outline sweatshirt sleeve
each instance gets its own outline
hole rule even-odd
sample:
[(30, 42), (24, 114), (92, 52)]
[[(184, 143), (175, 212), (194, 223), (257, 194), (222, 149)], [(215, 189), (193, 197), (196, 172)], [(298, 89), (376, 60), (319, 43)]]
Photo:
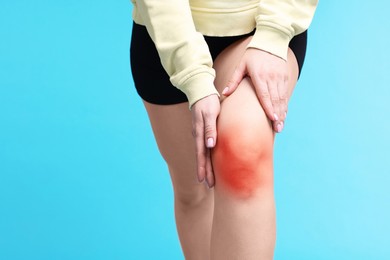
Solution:
[(260, 0), (256, 17), (256, 31), (248, 47), (260, 49), (273, 54), (285, 60), (287, 59), (288, 44), (293, 37), (294, 36), (303, 32), (308, 28), (312, 20), (318, 1), (319, 0), (282, 0), (278, 1), (272, 0)]
[(202, 98), (212, 94), (219, 95), (214, 86), (215, 71), (212, 67), (212, 59), (207, 45), (202, 34), (196, 31), (191, 12), (189, 1), (177, 0), (137, 0), (132, 3), (137, 6), (137, 13), (135, 15), (146, 27), (151, 37), (155, 44), (161, 60), (162, 65), (170, 77), (171, 83), (186, 94), (190, 107), (197, 101)]

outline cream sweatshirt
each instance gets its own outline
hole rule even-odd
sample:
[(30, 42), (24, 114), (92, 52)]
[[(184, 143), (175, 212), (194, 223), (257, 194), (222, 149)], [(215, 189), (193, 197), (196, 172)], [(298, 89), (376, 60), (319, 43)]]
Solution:
[(155, 44), (163, 66), (170, 77), (171, 83), (186, 94), (190, 107), (197, 101), (209, 95), (218, 94), (214, 86), (215, 71), (212, 67), (213, 62), (203, 35), (212, 36), (232, 36), (246, 34), (256, 29), (253, 38), (247, 47), (260, 49), (266, 51), (286, 60), (289, 43), (292, 37), (302, 32), (308, 28), (314, 14), (318, 0), (131, 0), (134, 6), (133, 11), (133, 19), (136, 24), (145, 25), (151, 37)]

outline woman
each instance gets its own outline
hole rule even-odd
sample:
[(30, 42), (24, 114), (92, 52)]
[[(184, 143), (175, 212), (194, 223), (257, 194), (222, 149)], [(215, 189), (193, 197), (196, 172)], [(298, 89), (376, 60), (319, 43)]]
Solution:
[(306, 47), (306, 31), (311, 21), (317, 4), (317, 0), (189, 0), (133, 0), (133, 30), (131, 48), (131, 62), (134, 81), (138, 92), (144, 101), (159, 149), (168, 166), (174, 188), (176, 224), (182, 248), (186, 259), (273, 259), (276, 232), (273, 186), (273, 147), (275, 132), (282, 132), (287, 112), (287, 104), (298, 78), (304, 59)]

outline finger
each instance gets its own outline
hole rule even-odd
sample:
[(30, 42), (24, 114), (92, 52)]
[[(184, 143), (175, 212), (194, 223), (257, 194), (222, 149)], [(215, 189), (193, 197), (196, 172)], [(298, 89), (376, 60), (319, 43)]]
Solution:
[(232, 76), (228, 82), (226, 87), (225, 88), (222, 92), (222, 95), (227, 96), (228, 96), (234, 92), (237, 88), (240, 83), (245, 76), (245, 67), (243, 63), (242, 63), (237, 67), (236, 67), (235, 71), (234, 71)]
[(206, 182), (208, 187), (211, 188), (214, 186), (214, 178), (212, 166), (211, 161), (210, 149), (214, 147), (216, 143), (217, 137), (216, 125), (217, 115), (206, 113), (203, 115), (204, 121), (204, 139), (207, 149), (206, 147), (205, 162), (205, 174)]
[(210, 113), (206, 113), (203, 115), (204, 121), (204, 138), (205, 144), (207, 148), (212, 148), (214, 147), (216, 143), (217, 137), (216, 125), (217, 115), (215, 115)]
[(286, 82), (284, 79), (283, 81), (279, 81), (277, 85), (277, 89), (279, 98), (278, 108), (275, 110), (278, 110), (279, 120), (275, 122), (274, 121), (273, 127), (274, 125), (274, 130), (278, 133), (282, 132), (285, 125), (285, 121), (287, 113), (287, 103), (288, 105), (287, 90)]
[(278, 83), (274, 81), (268, 81), (267, 84), (270, 95), (270, 97), (274, 113), (274, 114), (278, 115), (275, 117), (278, 118), (274, 121), (278, 121), (282, 120), (281, 110), (280, 103), (278, 88)]
[(199, 182), (203, 182), (205, 180), (206, 174), (206, 149), (204, 146), (203, 141), (199, 140), (196, 140), (197, 149), (196, 153), (197, 169), (197, 174), (198, 180)]
[(271, 124), (273, 124), (273, 128), (275, 132), (280, 133), (281, 133), (284, 127), (284, 122), (282, 121), (275, 121)]
[(260, 79), (256, 76), (252, 76), (251, 78), (255, 88), (256, 93), (261, 104), (268, 118), (272, 121), (276, 121), (279, 119), (277, 115), (274, 111), (270, 96), (270, 94), (266, 82)]
[(279, 82), (278, 86), (278, 90), (280, 103), (279, 102), (280, 108), (280, 117), (279, 119), (284, 122), (286, 118), (288, 106), (288, 101), (287, 86), (285, 81), (281, 81), (283, 82)]
[(203, 120), (200, 116), (201, 121), (195, 122), (195, 124), (193, 128), (194, 130), (194, 134), (196, 149), (197, 172), (197, 177), (199, 182), (203, 182), (205, 180), (206, 174), (206, 148), (204, 144), (204, 133)]
[(215, 182), (213, 170), (211, 158), (211, 154), (210, 149), (207, 149), (206, 160), (206, 181), (208, 188), (210, 188), (214, 187)]
[(285, 108), (286, 106), (285, 115), (285, 121), (287, 119), (288, 109), (288, 101), (286, 101), (286, 103)]
[(207, 146), (211, 148), (215, 146), (217, 138), (216, 127), (216, 120), (220, 111), (219, 99), (217, 95), (210, 95), (196, 102), (193, 107), (192, 111), (193, 133), (195, 141), (196, 149), (197, 173), (198, 178), (199, 182), (203, 182), (205, 180), (207, 173), (207, 153), (209, 149)]
[(281, 110), (281, 118), (280, 120), (284, 122), (286, 120), (288, 108), (288, 100), (284, 98), (280, 100)]

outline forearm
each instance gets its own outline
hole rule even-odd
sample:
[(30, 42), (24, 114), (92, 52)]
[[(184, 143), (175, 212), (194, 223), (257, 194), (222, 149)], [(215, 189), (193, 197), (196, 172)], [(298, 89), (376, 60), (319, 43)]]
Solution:
[(213, 85), (215, 74), (212, 64), (212, 59), (205, 41), (202, 35), (196, 31), (192, 18), (189, 2), (180, 0), (144, 0), (142, 1), (133, 1), (137, 8), (136, 20), (141, 21), (146, 26), (149, 33), (155, 44), (163, 66), (170, 78), (172, 84), (184, 92), (189, 100), (190, 106), (203, 97), (213, 94), (218, 94)]

